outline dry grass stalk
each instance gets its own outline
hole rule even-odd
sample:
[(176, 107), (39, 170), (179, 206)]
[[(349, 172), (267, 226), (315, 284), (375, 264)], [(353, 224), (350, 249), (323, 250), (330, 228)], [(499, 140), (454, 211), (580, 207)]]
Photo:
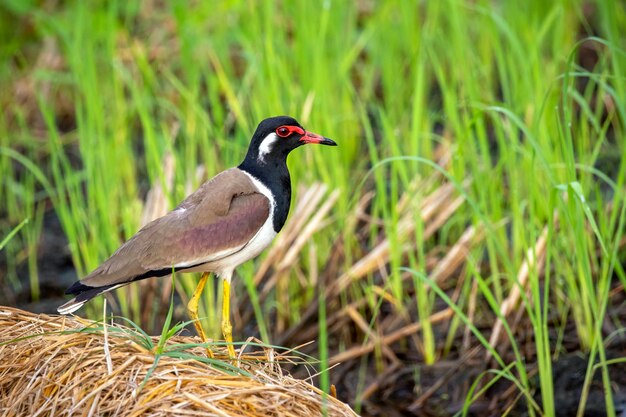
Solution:
[[(194, 359), (179, 359), (162, 355), (152, 375), (141, 385), (155, 361), (155, 355), (131, 341), (129, 334), (135, 334), (133, 330), (116, 325), (111, 326), (108, 333), (109, 354), (112, 365), (111, 372), (107, 369), (104, 346), (104, 337), (101, 331), (84, 331), (86, 324), (93, 326), (94, 322), (68, 317), (37, 315), (12, 308), (0, 307), (0, 414), (7, 416), (74, 415), (164, 416), (181, 415), (242, 416), (320, 416), (325, 408), (330, 416), (356, 416), (348, 406), (322, 392), (307, 382), (283, 374), (278, 362), (291, 360), (271, 349), (245, 346), (246, 353), (241, 352), (242, 368), (249, 376), (232, 374)], [(197, 343), (197, 338), (174, 336), (167, 344)], [(203, 346), (188, 348), (187, 353), (205, 358)], [(216, 349), (218, 357), (226, 353)]]
[(370, 329), (370, 328), (365, 320), (358, 312), (355, 307), (349, 306), (347, 308), (347, 313), (351, 319), (359, 328), (375, 345), (375, 347), (380, 347), (381, 351), (393, 365), (399, 365), (400, 362), (395, 354), (392, 349), (388, 346), (381, 343), (380, 336)]
[(399, 361), (386, 367), (383, 373), (377, 376), (377, 378), (364, 389), (359, 399), (359, 402), (362, 402), (368, 399), (380, 389), (386, 379), (398, 372), (403, 366), (402, 362)]
[[(528, 249), (526, 257), (522, 263), (517, 276), (517, 284), (512, 287), (508, 297), (502, 304), (500, 310), (501, 317), (506, 318), (518, 304), (520, 298), (522, 289), (526, 292), (528, 281), (531, 275), (531, 271), (536, 271), (536, 276), (539, 276), (544, 263), (547, 241), (548, 227), (546, 226), (533, 247)], [(489, 344), (495, 349), (498, 343), (503, 326), (502, 320), (498, 319), (493, 327), (489, 341)], [(491, 353), (487, 351), (485, 356), (488, 361), (491, 357)]]
[[(346, 350), (330, 358), (328, 362), (332, 365), (350, 360), (364, 355), (371, 352), (376, 348), (377, 344), (386, 345), (392, 344), (403, 338), (413, 334), (421, 330), (423, 326), (423, 321), (412, 323), (388, 335), (380, 337), (379, 339), (369, 342), (361, 346), (354, 347)], [(433, 314), (427, 319), (431, 324), (435, 324), (450, 319), (454, 313), (452, 309), (448, 308)]]
[[(455, 189), (453, 184), (447, 182), (421, 201), (418, 211), (425, 225), (423, 238), (427, 239), (435, 233), (460, 206), (464, 201), (463, 197), (454, 197)], [(377, 270), (380, 266), (388, 263), (391, 249), (391, 242), (385, 238), (343, 274), (337, 280), (327, 292), (341, 292), (355, 281), (360, 279)], [(403, 210), (402, 217), (398, 223), (398, 236), (406, 238), (410, 236), (415, 232), (415, 214), (408, 203), (399, 205)], [(415, 243), (407, 245), (404, 250), (410, 249)]]
[(449, 277), (463, 264), (471, 248), (477, 243), (483, 239), (484, 235), (484, 227), (480, 226), (477, 230), (474, 226), (469, 226), (453, 247), (449, 249), (443, 259), (439, 262), (436, 265), (430, 274), (430, 278), (440, 286)]
[[(349, 306), (347, 312), (348, 314), (361, 330), (369, 336), (371, 340), (364, 345), (352, 348), (331, 357), (329, 363), (334, 364), (347, 361), (369, 353), (378, 347), (381, 347), (386, 356), (390, 357), (389, 352), (393, 352), (388, 346), (404, 337), (410, 336), (422, 329), (423, 322), (417, 322), (411, 323), (390, 334), (383, 336), (374, 335), (368, 326), (365, 330), (363, 324), (359, 325), (359, 321), (355, 319), (354, 313), (357, 311)], [(471, 247), (484, 238), (484, 227), (477, 228), (469, 227), (449, 252), (437, 265), (430, 274), (430, 278), (440, 284), (448, 278), (462, 263), (469, 252)], [(427, 320), (432, 324), (439, 323), (452, 317), (453, 312), (449, 307), (430, 316)], [(396, 358), (395, 354), (391, 357)]]

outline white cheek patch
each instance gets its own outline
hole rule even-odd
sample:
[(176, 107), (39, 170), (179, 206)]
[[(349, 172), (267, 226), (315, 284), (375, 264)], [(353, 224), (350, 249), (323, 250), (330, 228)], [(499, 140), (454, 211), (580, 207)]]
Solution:
[(275, 143), (280, 138), (274, 133), (270, 133), (264, 138), (259, 147), (258, 157), (258, 161), (265, 164), (265, 156), (270, 153)]

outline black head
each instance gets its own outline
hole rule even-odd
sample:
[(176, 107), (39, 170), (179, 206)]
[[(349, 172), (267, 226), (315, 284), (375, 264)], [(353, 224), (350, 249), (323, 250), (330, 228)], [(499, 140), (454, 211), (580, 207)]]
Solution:
[(280, 116), (263, 120), (258, 126), (253, 136), (246, 156), (243, 162), (239, 165), (239, 169), (243, 170), (258, 180), (269, 189), (274, 199), (273, 218), (273, 227), (276, 232), (280, 231), (286, 220), (289, 211), (291, 196), (291, 188), (290, 177), (286, 162), (287, 155), (295, 148), (308, 143), (313, 143), (336, 146), (335, 142), (329, 139), (307, 131), (293, 118), (286, 116)]
[(261, 166), (269, 164), (273, 162), (285, 162), (288, 154), (294, 149), (308, 143), (313, 143), (333, 146), (337, 146), (334, 141), (311, 132), (307, 132), (294, 118), (287, 116), (278, 116), (263, 120), (258, 126), (252, 138), (244, 163), (256, 163)]

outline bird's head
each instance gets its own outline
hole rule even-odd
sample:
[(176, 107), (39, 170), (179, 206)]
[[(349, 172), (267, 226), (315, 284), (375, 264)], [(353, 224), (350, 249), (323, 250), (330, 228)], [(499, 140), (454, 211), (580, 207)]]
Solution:
[(263, 120), (258, 126), (253, 136), (248, 153), (247, 159), (254, 158), (258, 164), (264, 165), (274, 160), (279, 160), (284, 161), (290, 152), (300, 146), (309, 143), (336, 146), (336, 144), (333, 140), (305, 130), (294, 118), (287, 116), (279, 116)]

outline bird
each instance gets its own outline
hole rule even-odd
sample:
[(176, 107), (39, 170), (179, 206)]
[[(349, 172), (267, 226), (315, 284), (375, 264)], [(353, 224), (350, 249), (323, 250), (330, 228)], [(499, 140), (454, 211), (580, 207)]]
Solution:
[[(234, 271), (240, 265), (258, 256), (272, 241), (285, 224), (291, 204), (291, 180), (286, 161), (290, 152), (305, 144), (337, 145), (332, 139), (305, 130), (294, 118), (287, 116), (269, 117), (259, 123), (253, 135), (244, 159), (238, 166), (225, 170), (204, 183), (171, 211), (147, 224), (121, 246), (97, 268), (67, 289), (65, 293), (75, 296), (57, 309), (60, 314), (73, 313), (96, 296), (140, 280), (167, 276), (173, 273), (202, 272), (201, 277), (187, 305), (188, 314), (203, 344), (208, 341), (198, 317), (198, 302), (211, 272), (222, 279), (223, 287), (223, 298), (221, 328), (230, 357), (235, 359), (230, 318), (230, 286)], [(212, 352), (207, 342), (207, 353), (213, 358)]]

